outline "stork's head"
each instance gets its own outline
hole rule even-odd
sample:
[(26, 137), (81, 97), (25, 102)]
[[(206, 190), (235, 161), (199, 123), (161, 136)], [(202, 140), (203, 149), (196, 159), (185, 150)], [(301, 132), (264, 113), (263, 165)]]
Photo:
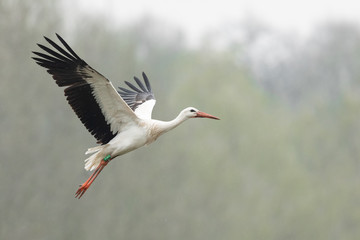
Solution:
[(208, 118), (213, 119), (220, 120), (220, 119), (216, 117), (206, 113), (202, 112), (197, 109), (193, 107), (189, 107), (185, 109), (181, 112), (188, 118)]

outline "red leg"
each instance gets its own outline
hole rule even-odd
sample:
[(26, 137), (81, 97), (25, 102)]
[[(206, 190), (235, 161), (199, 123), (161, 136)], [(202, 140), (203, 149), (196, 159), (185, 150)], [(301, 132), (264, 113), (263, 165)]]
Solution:
[(102, 160), (101, 162), (94, 172), (79, 188), (76, 193), (75, 197), (79, 199), (80, 199), (93, 182), (96, 178), (101, 172), (108, 163), (110, 161), (106, 161)]

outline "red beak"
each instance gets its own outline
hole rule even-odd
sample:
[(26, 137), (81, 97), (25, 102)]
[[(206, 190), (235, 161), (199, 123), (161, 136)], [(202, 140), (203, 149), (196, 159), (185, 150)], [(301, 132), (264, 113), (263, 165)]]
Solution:
[(198, 111), (196, 116), (194, 117), (197, 118), (208, 118), (213, 119), (220, 120), (220, 119), (216, 117), (206, 113), (199, 111)]

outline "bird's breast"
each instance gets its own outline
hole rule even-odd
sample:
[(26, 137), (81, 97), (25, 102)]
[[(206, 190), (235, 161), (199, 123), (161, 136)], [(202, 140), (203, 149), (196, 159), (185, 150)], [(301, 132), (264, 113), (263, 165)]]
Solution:
[(135, 128), (131, 128), (119, 133), (114, 139), (109, 142), (109, 148), (112, 153), (112, 155), (114, 155), (118, 156), (134, 150), (146, 144), (147, 142), (147, 134), (145, 129), (141, 127), (137, 127)]
[(148, 129), (148, 135), (146, 144), (149, 144), (153, 142), (160, 136), (162, 132), (160, 127), (156, 124), (151, 124), (149, 128)]

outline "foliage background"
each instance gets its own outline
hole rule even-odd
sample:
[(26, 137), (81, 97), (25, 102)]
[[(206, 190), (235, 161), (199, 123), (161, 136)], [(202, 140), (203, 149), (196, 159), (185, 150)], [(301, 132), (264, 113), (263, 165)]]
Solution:
[[(360, 234), (359, 182), (360, 108), (360, 27), (354, 23), (328, 22), (318, 27), (308, 39), (302, 39), (274, 31), (261, 22), (240, 23), (231, 30), (241, 38), (234, 38), (221, 48), (214, 47), (219, 33), (206, 35), (200, 48), (188, 48), (184, 42), (182, 33), (174, 28), (163, 28), (161, 21), (145, 18), (126, 26), (113, 28), (99, 18), (81, 17), (68, 28), (57, 1), (19, 1), (0, 0), (0, 122), (1, 135), (0, 152), (0, 239), (262, 239), (356, 239)], [(36, 43), (44, 43), (43, 35), (55, 38), (54, 32), (59, 32), (90, 65), (108, 77), (117, 87), (144, 71), (149, 75), (158, 101), (153, 113), (156, 119), (170, 119), (175, 117), (180, 109), (191, 105), (221, 118), (221, 121), (200, 120), (189, 121), (160, 139), (154, 144), (123, 156), (109, 166), (80, 201), (73, 197), (77, 188), (90, 174), (83, 169), (84, 152), (96, 142), (77, 119), (49, 75), (31, 60), (31, 51), (38, 50)]]

